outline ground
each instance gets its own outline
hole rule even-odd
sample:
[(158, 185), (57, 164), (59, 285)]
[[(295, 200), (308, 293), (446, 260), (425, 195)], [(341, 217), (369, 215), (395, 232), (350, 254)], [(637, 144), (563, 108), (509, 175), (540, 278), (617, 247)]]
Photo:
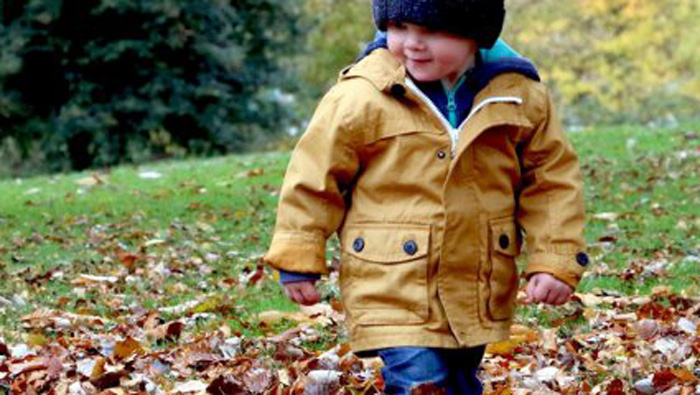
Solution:
[[(278, 190), (289, 156), (280, 152), (198, 160), (178, 161), (84, 173), (0, 181), (0, 392), (119, 393), (138, 391), (164, 392), (257, 393), (329, 393), (373, 393), (381, 390), (380, 362), (360, 359), (348, 352), (334, 274), (323, 282), (323, 303), (301, 311), (285, 299), (273, 273), (259, 261), (269, 241)], [(700, 377), (698, 324), (700, 320), (700, 125), (689, 124), (671, 127), (616, 127), (587, 130), (569, 135), (581, 157), (586, 186), (588, 224), (586, 234), (593, 262), (574, 298), (563, 307), (520, 305), (510, 341), (489, 346), (481, 374), (487, 393), (605, 392), (610, 393), (695, 393)], [(330, 242), (329, 261), (337, 254), (337, 243)]]

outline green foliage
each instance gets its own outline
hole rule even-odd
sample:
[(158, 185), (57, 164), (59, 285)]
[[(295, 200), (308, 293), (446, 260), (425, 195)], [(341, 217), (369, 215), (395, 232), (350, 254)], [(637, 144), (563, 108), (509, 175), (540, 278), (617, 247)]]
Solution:
[(566, 110), (566, 117), (570, 122), (588, 125), (603, 122), (640, 121), (644, 122), (664, 120), (672, 116), (697, 116), (696, 106), (700, 100), (700, 86), (695, 75), (700, 66), (700, 57), (695, 49), (700, 45), (700, 34), (690, 33), (700, 16), (700, 5), (694, 0), (584, 0), (568, 1), (544, 0), (536, 2), (524, 0), (510, 0), (508, 26), (505, 36), (507, 41), (535, 61), (546, 82), (554, 88), (560, 102)]
[(163, 0), (135, 1), (125, 0), (104, 0), (87, 2), (76, 0), (7, 0), (0, 3), (0, 140), (12, 142), (22, 158), (39, 149), (53, 170), (77, 169), (191, 154), (208, 154), (240, 151), (282, 132), (290, 112), (278, 93), (288, 88), (292, 80), (279, 61), (294, 49), (294, 39), (299, 30), (300, 1), (278, 0), (191, 1)]
[(355, 60), (364, 48), (366, 44), (372, 40), (374, 33), (370, 2), (366, 0), (306, 0), (304, 11), (309, 31), (305, 41), (304, 52), (298, 55), (293, 61), (306, 90), (300, 92), (299, 111), (309, 116), (323, 92), (335, 81), (340, 71)]

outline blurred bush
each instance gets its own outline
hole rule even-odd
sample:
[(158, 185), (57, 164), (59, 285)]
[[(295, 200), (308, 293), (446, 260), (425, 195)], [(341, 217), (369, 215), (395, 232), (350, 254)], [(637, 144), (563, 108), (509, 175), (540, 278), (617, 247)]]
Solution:
[[(80, 169), (167, 157), (240, 151), (260, 144), (284, 133), (291, 109), (285, 91), (293, 90), (297, 81), (282, 64), (285, 58), (296, 50), (301, 18), (301, 0), (207, 0), (191, 1), (169, 0), (2, 0), (0, 7), (0, 150), (14, 161), (15, 171)], [(22, 161), (33, 162), (28, 170)]]
[(700, 30), (695, 26), (700, 18), (700, 3), (696, 0), (577, 0), (571, 1), (549, 0), (508, 0), (508, 17), (505, 37), (512, 45), (534, 60), (544, 79), (553, 89), (559, 103), (564, 110), (564, 119), (571, 124), (584, 125), (603, 123), (661, 123), (700, 116), (700, 80), (696, 77), (700, 66)]

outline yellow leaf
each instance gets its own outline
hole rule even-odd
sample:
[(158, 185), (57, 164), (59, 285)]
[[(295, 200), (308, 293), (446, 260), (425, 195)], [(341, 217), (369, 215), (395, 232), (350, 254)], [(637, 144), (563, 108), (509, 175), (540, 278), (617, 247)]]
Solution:
[(27, 334), (26, 343), (33, 346), (42, 347), (49, 343), (49, 341), (43, 334), (39, 333), (32, 333), (28, 335)]
[(99, 377), (105, 373), (106, 358), (99, 358), (95, 363), (92, 370), (91, 375), (91, 379), (93, 379)]
[(136, 353), (142, 354), (143, 350), (139, 342), (130, 337), (120, 342), (116, 343), (114, 352), (116, 357), (121, 359), (125, 359), (132, 355)]
[(510, 340), (501, 342), (488, 344), (486, 348), (486, 353), (494, 355), (505, 355), (513, 353), (514, 349), (520, 344), (516, 341)]
[(525, 342), (535, 342), (539, 340), (540, 336), (539, 331), (533, 329), (523, 325), (514, 324), (511, 328), (510, 340), (515, 341), (520, 343)]

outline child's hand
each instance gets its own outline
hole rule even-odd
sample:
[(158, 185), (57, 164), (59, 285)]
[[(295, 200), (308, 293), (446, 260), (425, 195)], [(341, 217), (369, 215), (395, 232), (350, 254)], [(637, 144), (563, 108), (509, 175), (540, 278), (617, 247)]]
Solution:
[(530, 277), (526, 289), (526, 296), (525, 303), (545, 303), (555, 305), (560, 305), (568, 301), (573, 291), (569, 285), (557, 279), (549, 273), (536, 273)]
[(315, 285), (316, 280), (305, 280), (303, 281), (297, 281), (284, 284), (284, 290), (287, 295), (293, 302), (305, 305), (312, 305), (318, 303), (320, 300), (320, 294)]

